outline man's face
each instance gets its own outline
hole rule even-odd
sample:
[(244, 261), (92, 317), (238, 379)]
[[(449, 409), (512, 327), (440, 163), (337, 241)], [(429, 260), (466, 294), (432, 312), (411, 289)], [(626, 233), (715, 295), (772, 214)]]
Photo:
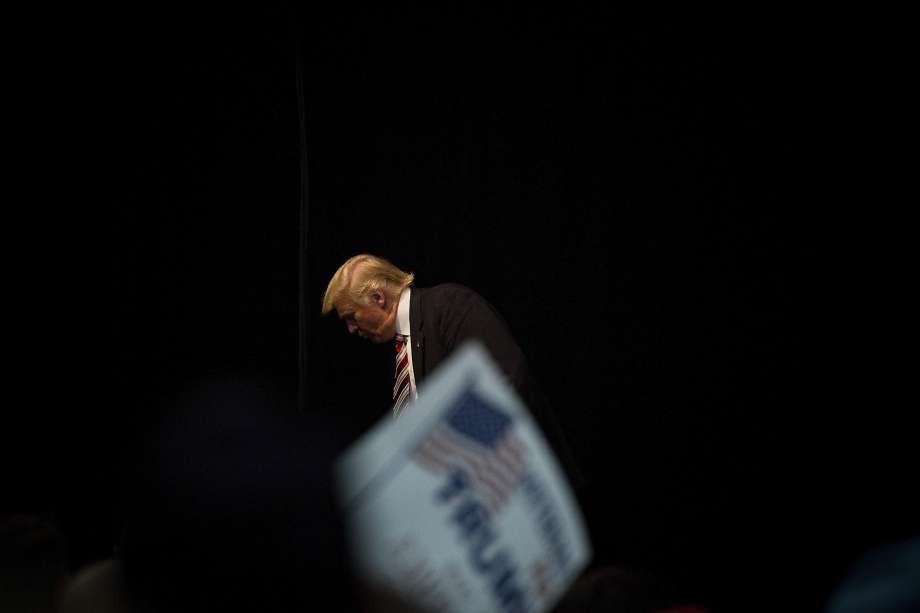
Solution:
[(335, 308), (340, 319), (344, 321), (349, 332), (376, 343), (383, 343), (391, 341), (395, 337), (396, 327), (396, 309), (389, 306), (384, 295), (375, 293), (370, 296), (371, 301), (367, 303), (357, 304), (346, 299), (341, 299), (335, 303)]

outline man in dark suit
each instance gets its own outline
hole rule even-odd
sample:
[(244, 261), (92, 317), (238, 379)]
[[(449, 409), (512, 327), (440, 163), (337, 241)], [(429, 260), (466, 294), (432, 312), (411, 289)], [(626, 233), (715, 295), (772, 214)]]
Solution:
[(513, 338), (506, 322), (494, 307), (475, 291), (458, 284), (443, 284), (428, 288), (413, 287), (414, 274), (404, 272), (383, 258), (364, 254), (351, 257), (335, 273), (329, 283), (323, 299), (323, 315), (335, 311), (351, 333), (379, 344), (397, 341), (397, 354), (393, 413), (397, 414), (410, 399), (417, 397), (417, 388), (436, 367), (466, 340), (475, 339), (483, 343), (500, 369), (537, 421), (576, 487), (583, 481), (564, 436), (547, 400), (532, 376), (523, 353)]

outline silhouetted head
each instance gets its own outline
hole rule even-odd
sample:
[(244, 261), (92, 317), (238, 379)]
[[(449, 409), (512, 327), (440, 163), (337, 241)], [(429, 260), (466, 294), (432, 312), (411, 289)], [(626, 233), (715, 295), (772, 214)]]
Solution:
[(177, 398), (146, 448), (127, 523), (122, 553), (126, 583), (134, 596), (168, 611), (293, 611), (331, 600), (349, 609), (353, 592), (342, 523), (334, 496), (331, 468), (334, 459), (336, 434), (323, 422), (277, 406), (276, 400), (259, 381), (226, 379), (200, 383)]

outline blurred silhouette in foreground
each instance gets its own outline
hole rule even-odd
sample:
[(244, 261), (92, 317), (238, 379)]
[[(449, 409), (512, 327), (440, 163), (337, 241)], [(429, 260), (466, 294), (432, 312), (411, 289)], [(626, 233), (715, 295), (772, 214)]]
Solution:
[[(125, 581), (123, 564), (118, 559), (108, 559), (89, 565), (78, 573), (63, 592), (59, 613), (154, 613), (170, 611), (131, 594)], [(358, 610), (367, 613), (428, 613), (424, 610), (416, 607), (388, 589), (364, 584), (357, 594)], [(317, 590), (316, 597), (322, 596), (322, 590)], [(25, 612), (33, 609), (20, 609)]]
[(659, 580), (645, 573), (614, 566), (606, 566), (588, 570), (570, 587), (566, 594), (551, 612), (556, 613), (708, 613), (708, 609), (700, 605), (683, 603), (673, 594), (671, 589)]
[(51, 516), (47, 514), (25, 513), (0, 514), (0, 611), (5, 612), (41, 613), (54, 611), (60, 594), (66, 584), (68, 577), (66, 543), (61, 531)]
[(124, 587), (134, 606), (143, 610), (184, 611), (287, 611), (310, 608), (322, 602), (335, 602), (335, 608), (354, 611), (356, 592), (347, 557), (344, 530), (334, 497), (331, 468), (339, 441), (328, 424), (298, 414), (264, 380), (227, 378), (199, 383), (168, 403), (161, 423), (141, 454), (142, 459), (130, 500), (124, 537), (117, 560), (84, 577), (89, 588), (102, 583)]
[(920, 536), (903, 542), (882, 546), (872, 550), (857, 562), (830, 598), (827, 613), (914, 613), (920, 610)]
[[(355, 579), (348, 553), (343, 519), (335, 499), (332, 470), (334, 459), (345, 443), (341, 428), (324, 419), (296, 414), (292, 403), (267, 379), (226, 377), (197, 383), (162, 404), (162, 418), (138, 452), (139, 460), (128, 488), (124, 534), (114, 557), (86, 565), (60, 591), (60, 613), (113, 613), (250, 612), (271, 613), (323, 609), (377, 613), (425, 613), (389, 590)], [(40, 586), (43, 596), (52, 592)]]

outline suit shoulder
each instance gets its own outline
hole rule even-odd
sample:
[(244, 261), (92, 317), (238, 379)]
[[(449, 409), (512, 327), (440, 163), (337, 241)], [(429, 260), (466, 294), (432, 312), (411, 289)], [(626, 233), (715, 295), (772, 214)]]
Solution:
[(425, 290), (425, 301), (431, 303), (436, 303), (442, 306), (453, 306), (458, 307), (464, 305), (489, 305), (488, 301), (480, 294), (474, 290), (461, 284), (455, 283), (444, 283), (432, 287)]
[(429, 294), (442, 296), (464, 296), (479, 297), (478, 293), (472, 289), (459, 283), (454, 283), (445, 283), (434, 286), (425, 290)]

